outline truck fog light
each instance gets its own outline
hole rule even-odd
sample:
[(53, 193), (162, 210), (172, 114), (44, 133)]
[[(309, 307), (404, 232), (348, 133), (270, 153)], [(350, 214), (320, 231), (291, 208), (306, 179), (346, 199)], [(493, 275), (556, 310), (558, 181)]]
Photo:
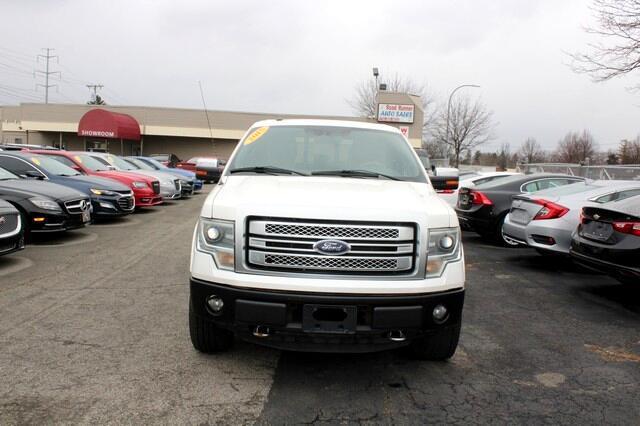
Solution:
[(448, 312), (447, 308), (443, 305), (439, 304), (433, 309), (433, 318), (436, 323), (440, 323), (444, 322), (447, 318), (448, 314)]
[(445, 235), (439, 240), (439, 244), (441, 248), (447, 250), (451, 248), (452, 248), (455, 243), (455, 240), (449, 235)]
[(214, 313), (219, 313), (223, 310), (224, 304), (223, 300), (219, 297), (215, 295), (211, 295), (207, 297), (207, 304), (210, 310)]

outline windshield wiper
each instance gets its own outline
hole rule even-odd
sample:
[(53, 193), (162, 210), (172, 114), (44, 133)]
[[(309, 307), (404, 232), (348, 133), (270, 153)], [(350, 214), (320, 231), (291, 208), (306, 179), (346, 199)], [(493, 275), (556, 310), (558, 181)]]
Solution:
[(253, 167), (246, 167), (236, 168), (229, 171), (230, 174), (245, 172), (249, 172), (271, 174), (292, 174), (304, 176), (309, 176), (305, 173), (293, 170), (271, 166), (255, 166)]
[(389, 175), (377, 172), (364, 170), (328, 170), (324, 171), (317, 171), (311, 172), (311, 175), (318, 176), (330, 176), (353, 177), (371, 177), (378, 178), (383, 177), (391, 180), (402, 181), (402, 179)]

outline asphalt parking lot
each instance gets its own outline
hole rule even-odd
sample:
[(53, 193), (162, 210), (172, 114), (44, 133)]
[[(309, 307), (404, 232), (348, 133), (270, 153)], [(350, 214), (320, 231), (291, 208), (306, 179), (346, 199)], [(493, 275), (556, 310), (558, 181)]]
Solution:
[(528, 249), (507, 249), (485, 244), (473, 234), (464, 236), (467, 264), (467, 292), (461, 341), (455, 357), (447, 363), (418, 362), (399, 351), (360, 355), (310, 354), (278, 351), (239, 342), (231, 352), (213, 356), (203, 355), (192, 349), (187, 328), (188, 266), (192, 232), (205, 193), (188, 200), (172, 203), (112, 222), (94, 225), (59, 238), (42, 238), (18, 253), (0, 259), (0, 424), (41, 423), (151, 423), (189, 424), (368, 423), (471, 423), (638, 424), (640, 413), (640, 289), (576, 268), (566, 261), (545, 258)]

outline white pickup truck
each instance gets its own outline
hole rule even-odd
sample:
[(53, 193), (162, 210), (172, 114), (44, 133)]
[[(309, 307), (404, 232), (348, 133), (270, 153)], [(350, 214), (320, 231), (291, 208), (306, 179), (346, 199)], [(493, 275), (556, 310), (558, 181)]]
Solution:
[(197, 350), (208, 353), (227, 350), (235, 338), (284, 349), (331, 352), (365, 352), (407, 346), (418, 358), (440, 360), (452, 357), (458, 344), (464, 296), (465, 275), (463, 251), (458, 220), (453, 210), (435, 194), (434, 184), (442, 189), (452, 181), (432, 183), (413, 149), (398, 130), (390, 126), (360, 122), (319, 120), (266, 120), (253, 125), (238, 144), (220, 180), (205, 200), (194, 234), (190, 268), (189, 326), (192, 343)]

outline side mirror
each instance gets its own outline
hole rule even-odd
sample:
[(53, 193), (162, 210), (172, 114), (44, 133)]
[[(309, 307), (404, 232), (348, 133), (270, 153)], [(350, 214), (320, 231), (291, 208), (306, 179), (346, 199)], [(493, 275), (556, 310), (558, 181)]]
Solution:
[(436, 167), (435, 165), (431, 165), (431, 171), (435, 176), (436, 174)]
[(33, 170), (27, 170), (29, 171), (24, 171), (26, 172), (22, 175), (28, 178), (42, 180), (46, 177), (41, 173), (37, 171)]
[(431, 176), (430, 180), (433, 187), (438, 193), (452, 193), (458, 188), (459, 184), (459, 176)]

